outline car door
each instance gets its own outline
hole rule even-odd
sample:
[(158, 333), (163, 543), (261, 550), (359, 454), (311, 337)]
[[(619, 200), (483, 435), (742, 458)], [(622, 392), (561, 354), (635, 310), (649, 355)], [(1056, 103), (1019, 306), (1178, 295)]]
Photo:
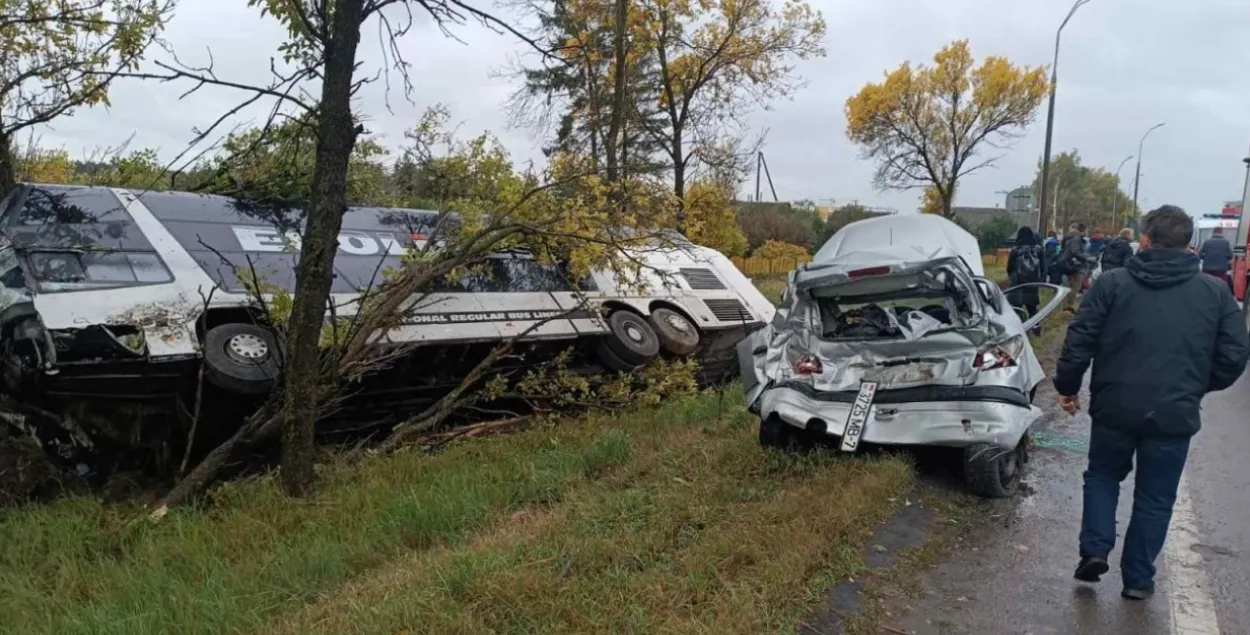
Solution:
[(1044, 305), (1039, 308), (1036, 314), (1021, 322), (1026, 333), (1035, 328), (1060, 306), (1070, 291), (1067, 287), (1043, 282), (1035, 282), (1016, 285), (1005, 290), (1004, 294), (1009, 298), (1013, 291), (1020, 290), (1027, 288), (1048, 289), (1054, 291), (1054, 297)]

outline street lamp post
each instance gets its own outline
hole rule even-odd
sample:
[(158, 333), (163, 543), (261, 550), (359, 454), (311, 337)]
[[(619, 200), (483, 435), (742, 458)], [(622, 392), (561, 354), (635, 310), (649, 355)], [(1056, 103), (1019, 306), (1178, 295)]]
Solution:
[(1080, 7), (1087, 3), (1091, 0), (1076, 0), (1056, 32), (1054, 56), (1052, 64), (1052, 73), (1051, 77), (1043, 159), (1040, 203), (1039, 226), (1043, 226), (1048, 219), (1046, 197), (1049, 181), (1049, 165), (1051, 153), (1056, 90), (1057, 84), (1057, 68), (1060, 42), (1062, 30)]
[(1134, 183), (1133, 208), (1132, 213), (1137, 214), (1137, 209), (1138, 195), (1141, 172), (1141, 159), (1144, 142), (1151, 132), (1165, 125), (1164, 121), (1153, 126), (1146, 131), (1139, 142), (1139, 151), (1137, 155), (1137, 159)]
[(1120, 172), (1127, 161), (1133, 159), (1133, 155), (1130, 155), (1123, 160), (1115, 172), (1115, 188), (1113, 196), (1112, 221), (1112, 230), (1117, 232), (1117, 206), (1120, 190), (1119, 186), (1120, 182)]

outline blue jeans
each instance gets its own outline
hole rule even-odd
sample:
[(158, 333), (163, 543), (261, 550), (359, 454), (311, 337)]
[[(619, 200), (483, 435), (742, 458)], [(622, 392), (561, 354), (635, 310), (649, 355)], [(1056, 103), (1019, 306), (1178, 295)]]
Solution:
[(1084, 475), (1084, 503), (1080, 545), (1080, 556), (1108, 556), (1116, 542), (1116, 513), (1121, 483), (1133, 469), (1133, 458), (1136, 453), (1137, 463), (1132, 515), (1124, 540), (1121, 569), (1125, 589), (1152, 589), (1156, 571), (1155, 562), (1164, 544), (1190, 443), (1190, 437), (1145, 436), (1095, 425), (1091, 431), (1088, 468)]

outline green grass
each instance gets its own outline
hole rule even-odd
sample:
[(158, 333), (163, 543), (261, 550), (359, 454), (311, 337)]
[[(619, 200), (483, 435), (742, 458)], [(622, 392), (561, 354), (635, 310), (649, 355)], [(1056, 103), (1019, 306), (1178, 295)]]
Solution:
[(775, 305), (780, 305), (781, 294), (785, 287), (788, 279), (784, 276), (756, 277), (753, 282), (757, 289)]
[(671, 400), (658, 410), (539, 426), (511, 435), (461, 441), (436, 456), (412, 451), (321, 467), (317, 500), (297, 503), (281, 496), (268, 476), (226, 485), (202, 508), (176, 510), (157, 524), (147, 520), (138, 506), (114, 506), (82, 498), (6, 511), (0, 521), (0, 630), (25, 633), (100, 634), (271, 632), (312, 633), (606, 633), (631, 632), (749, 633), (786, 631), (807, 613), (823, 585), (859, 570), (858, 549), (875, 524), (886, 519), (911, 483), (912, 469), (902, 460), (823, 455), (795, 456), (764, 452), (756, 444), (754, 418), (744, 411), (740, 389)]

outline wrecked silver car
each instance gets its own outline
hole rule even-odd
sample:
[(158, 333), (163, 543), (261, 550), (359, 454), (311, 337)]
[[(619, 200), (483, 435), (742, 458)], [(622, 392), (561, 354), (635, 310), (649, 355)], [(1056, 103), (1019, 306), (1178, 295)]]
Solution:
[(975, 239), (952, 222), (933, 215), (899, 215), (851, 223), (817, 253), (813, 261), (792, 272), (773, 323), (738, 345), (749, 407), (760, 415), (760, 444), (777, 447), (824, 437), (835, 439), (842, 451), (855, 452), (860, 444), (945, 446), (964, 449), (967, 484), (975, 493), (990, 497), (1009, 496), (1016, 488), (1025, 454), (1027, 432), (1043, 413), (1031, 403), (1044, 374), (1026, 334), (1059, 305), (1068, 290), (1052, 285), (1056, 296), (1027, 321), (1008, 303), (1004, 290), (985, 277)]

